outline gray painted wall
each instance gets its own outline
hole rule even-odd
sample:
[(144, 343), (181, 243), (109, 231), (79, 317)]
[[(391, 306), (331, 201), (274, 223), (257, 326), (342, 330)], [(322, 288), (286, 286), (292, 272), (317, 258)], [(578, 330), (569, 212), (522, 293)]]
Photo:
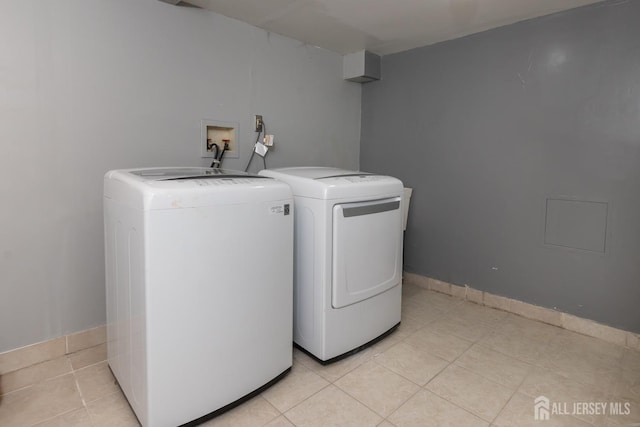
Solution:
[(405, 243), (405, 270), (574, 314), (628, 330), (640, 332), (640, 24), (640, 1), (604, 3), (524, 22), (459, 39), (384, 57), (382, 65), (383, 80), (363, 85), (361, 169), (396, 175), (414, 190)]
[[(275, 150), (268, 156), (268, 166), (327, 165), (358, 169), (361, 87), (342, 80), (342, 56), (303, 44), (201, 9), (176, 7), (156, 0), (1, 0), (0, 11), (0, 352), (105, 323), (102, 205), (102, 177), (108, 169), (155, 166), (205, 166), (211, 162), (200, 159), (200, 119), (240, 123), (240, 158), (225, 161), (225, 168), (244, 168), (253, 145), (252, 114), (263, 114), (269, 133), (275, 133)], [(262, 166), (255, 160), (253, 171)]]

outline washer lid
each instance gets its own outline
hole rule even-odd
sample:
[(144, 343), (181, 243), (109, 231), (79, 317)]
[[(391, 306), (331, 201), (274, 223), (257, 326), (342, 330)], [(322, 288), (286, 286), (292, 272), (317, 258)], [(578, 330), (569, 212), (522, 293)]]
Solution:
[(271, 200), (281, 200), (291, 198), (291, 190), (286, 184), (264, 176), (252, 175), (241, 171), (194, 167), (180, 168), (159, 168), (116, 170), (107, 172), (104, 178), (104, 197), (115, 200), (135, 208), (146, 210), (173, 209), (230, 204), (249, 203)]
[(373, 175), (369, 173), (363, 172), (330, 167), (291, 167), (287, 168), (273, 169), (284, 174), (310, 179), (322, 179), (339, 177)]
[(403, 185), (401, 181), (393, 177), (357, 171), (326, 167), (293, 167), (262, 170), (258, 174), (268, 176), (289, 183), (295, 196), (323, 199), (344, 199), (356, 197), (368, 199), (395, 196), (403, 191)]
[(127, 171), (132, 174), (139, 177), (145, 181), (165, 181), (172, 180), (195, 179), (224, 178), (243, 178), (247, 177), (262, 178), (261, 176), (248, 174), (249, 173), (234, 170), (218, 169), (198, 167), (186, 167), (182, 168), (158, 168), (134, 169)]

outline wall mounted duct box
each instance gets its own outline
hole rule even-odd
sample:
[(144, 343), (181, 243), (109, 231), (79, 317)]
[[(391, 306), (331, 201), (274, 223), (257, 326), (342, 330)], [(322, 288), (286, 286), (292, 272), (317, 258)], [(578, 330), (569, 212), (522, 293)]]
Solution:
[(363, 83), (380, 80), (381, 76), (381, 57), (368, 51), (361, 51), (346, 55), (343, 58), (343, 79), (354, 82)]

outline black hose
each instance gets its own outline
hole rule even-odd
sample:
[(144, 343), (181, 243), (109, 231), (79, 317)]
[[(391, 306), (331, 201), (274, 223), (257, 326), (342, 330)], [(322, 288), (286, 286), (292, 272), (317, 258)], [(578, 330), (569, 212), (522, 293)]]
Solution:
[(216, 164), (219, 159), (218, 160), (218, 155), (220, 150), (218, 145), (216, 144), (218, 143), (214, 143), (210, 145), (213, 150), (215, 147), (214, 153), (214, 157), (213, 155), (214, 160), (211, 165), (210, 167), (212, 168), (216, 167)]
[[(253, 147), (252, 148), (252, 153), (250, 158), (244, 170), (244, 172), (247, 172), (251, 163), (252, 159), (254, 158), (255, 152), (255, 144), (258, 143), (262, 131), (259, 131), (256, 140)], [(264, 124), (263, 125), (264, 127)]]
[(225, 142), (222, 150), (218, 158), (218, 167), (220, 168), (222, 164), (223, 157), (225, 152), (228, 150), (229, 144)]

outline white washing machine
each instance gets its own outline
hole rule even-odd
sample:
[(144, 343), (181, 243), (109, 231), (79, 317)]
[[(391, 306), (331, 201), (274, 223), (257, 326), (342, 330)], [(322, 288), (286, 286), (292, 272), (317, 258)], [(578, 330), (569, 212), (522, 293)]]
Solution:
[(142, 425), (149, 427), (175, 426), (216, 415), (260, 391), (286, 374), (292, 365), (293, 200), (290, 188), (286, 184), (261, 176), (252, 176), (241, 172), (202, 168), (157, 168), (107, 172), (104, 181), (108, 363)]
[(325, 167), (305, 167), (264, 170), (259, 173), (287, 182), (292, 188), (295, 202), (294, 285), (294, 342), (322, 362), (334, 361), (375, 341), (393, 330), (401, 321), (402, 227), (402, 208), (403, 183), (396, 178), (385, 176)]

